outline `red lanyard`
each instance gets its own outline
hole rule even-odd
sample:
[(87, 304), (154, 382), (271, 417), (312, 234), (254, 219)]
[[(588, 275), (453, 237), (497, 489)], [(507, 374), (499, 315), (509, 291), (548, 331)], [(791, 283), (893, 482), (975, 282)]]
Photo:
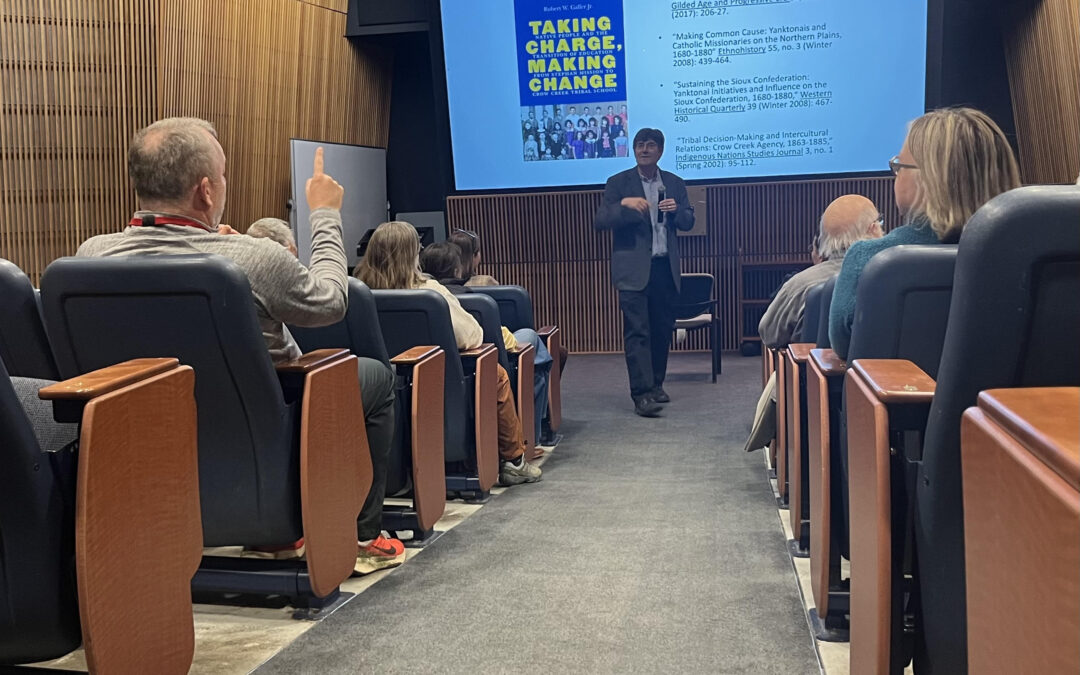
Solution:
[(140, 217), (136, 216), (131, 219), (128, 226), (152, 226), (175, 225), (193, 227), (209, 232), (205, 225), (193, 219), (180, 216), (171, 216), (147, 214), (146, 216)]

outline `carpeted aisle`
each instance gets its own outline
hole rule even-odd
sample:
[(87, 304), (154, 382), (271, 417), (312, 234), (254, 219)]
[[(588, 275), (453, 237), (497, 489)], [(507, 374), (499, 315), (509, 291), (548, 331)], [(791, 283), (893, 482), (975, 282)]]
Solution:
[(258, 673), (482, 673), (571, 671), (589, 673), (669, 672), (805, 674), (819, 671), (761, 454), (741, 451), (760, 384), (759, 359), (725, 356), (723, 376), (711, 385), (705, 355), (674, 356), (667, 388), (673, 399), (663, 419), (646, 420), (633, 415), (621, 356), (572, 356), (564, 380), (564, 441), (545, 465), (543, 483), (508, 490), (397, 571), (323, 621), (259, 669)]

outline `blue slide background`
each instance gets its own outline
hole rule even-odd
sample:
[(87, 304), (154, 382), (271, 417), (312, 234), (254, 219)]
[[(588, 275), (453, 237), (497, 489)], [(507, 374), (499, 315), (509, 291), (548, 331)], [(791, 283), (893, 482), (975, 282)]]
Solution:
[[(880, 3), (857, 0), (796, 0), (760, 5), (733, 5), (726, 16), (691, 20), (672, 18), (672, 3), (651, 0), (624, 2), (625, 87), (631, 133), (644, 126), (661, 128), (668, 140), (661, 166), (689, 180), (874, 171), (885, 169), (888, 158), (899, 152), (908, 122), (923, 113), (925, 102), (926, 0)], [(516, 4), (508, 0), (442, 0), (444, 54), (446, 65), (456, 185), (458, 190), (552, 187), (602, 184), (610, 174), (633, 165), (632, 157), (526, 162), (522, 155)], [(690, 116), (688, 122), (675, 122), (673, 99), (674, 81), (796, 73), (827, 82), (833, 93), (830, 106)], [(676, 32), (718, 30), (823, 23), (843, 36), (829, 49), (810, 52), (782, 52), (759, 56), (734, 56), (730, 63), (694, 68), (674, 68), (672, 44)], [(756, 160), (751, 165), (676, 168), (678, 137), (728, 135), (802, 129), (829, 129), (831, 153)], [(588, 2), (537, 1), (538, 5), (590, 6)]]

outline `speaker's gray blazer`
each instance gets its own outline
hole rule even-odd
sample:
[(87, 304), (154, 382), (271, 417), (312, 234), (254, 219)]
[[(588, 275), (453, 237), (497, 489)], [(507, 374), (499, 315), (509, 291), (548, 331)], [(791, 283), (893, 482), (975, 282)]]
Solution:
[[(642, 291), (649, 281), (652, 252), (652, 228), (650, 215), (621, 205), (621, 200), (626, 197), (645, 197), (637, 166), (609, 177), (605, 187), (603, 202), (594, 219), (594, 228), (600, 231), (611, 230), (613, 237), (611, 273), (613, 283), (618, 290)], [(676, 230), (691, 230), (694, 224), (694, 211), (689, 201), (684, 181), (674, 174), (660, 170), (661, 178), (667, 197), (676, 200), (677, 211), (665, 214), (668, 255), (676, 289), (680, 288), (680, 265)]]

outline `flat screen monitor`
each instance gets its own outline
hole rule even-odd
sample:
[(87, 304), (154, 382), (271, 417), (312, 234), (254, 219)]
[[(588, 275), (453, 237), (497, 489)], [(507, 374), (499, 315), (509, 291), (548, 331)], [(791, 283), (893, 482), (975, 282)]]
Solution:
[(293, 208), (290, 213), (290, 222), (296, 241), (300, 259), (305, 265), (310, 264), (311, 242), (310, 216), (305, 194), (305, 184), (312, 174), (315, 150), (321, 145), (324, 149), (324, 171), (344, 187), (344, 198), (341, 211), (342, 219), (343, 241), (350, 268), (357, 263), (356, 246), (366, 232), (375, 228), (387, 219), (386, 149), (299, 139), (290, 139), (292, 199)]

